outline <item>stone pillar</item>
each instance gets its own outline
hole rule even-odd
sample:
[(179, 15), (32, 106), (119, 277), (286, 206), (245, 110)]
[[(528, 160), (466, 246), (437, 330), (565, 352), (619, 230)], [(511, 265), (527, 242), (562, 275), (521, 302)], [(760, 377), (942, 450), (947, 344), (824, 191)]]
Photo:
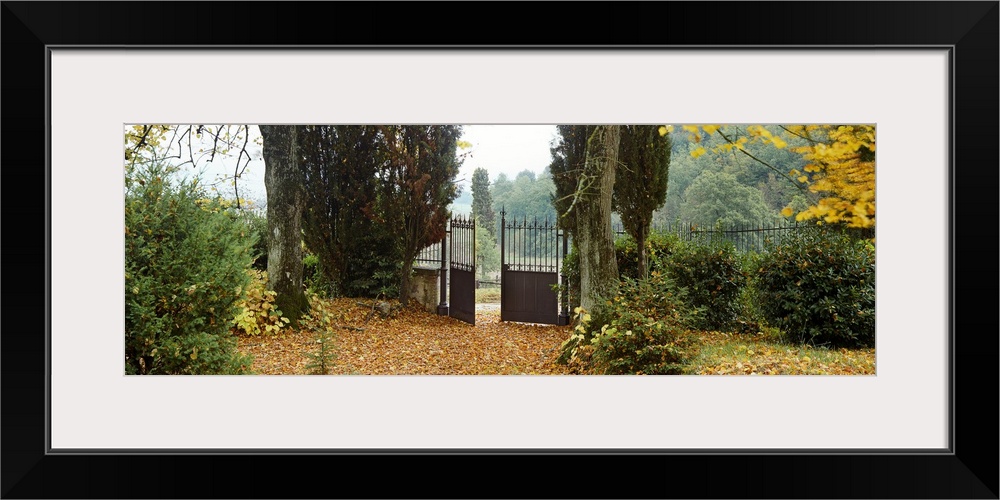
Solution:
[(439, 304), (438, 279), (441, 271), (437, 269), (414, 268), (414, 275), (412, 279), (410, 298), (415, 300), (427, 311), (433, 313), (437, 311)]

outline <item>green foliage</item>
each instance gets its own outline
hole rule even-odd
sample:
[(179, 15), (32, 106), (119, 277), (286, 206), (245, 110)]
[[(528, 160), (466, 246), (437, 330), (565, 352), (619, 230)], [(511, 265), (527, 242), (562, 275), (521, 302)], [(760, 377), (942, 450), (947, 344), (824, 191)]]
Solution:
[(563, 343), (558, 361), (586, 373), (617, 374), (653, 374), (680, 373), (684, 358), (683, 349), (685, 345), (682, 334), (685, 328), (695, 323), (701, 311), (688, 308), (685, 292), (664, 275), (654, 270), (648, 279), (638, 281), (629, 279), (623, 281), (616, 296), (606, 301), (591, 314), (577, 307), (573, 335)]
[[(615, 242), (616, 258), (620, 276), (622, 280), (631, 279), (638, 280), (638, 258), (637, 245), (631, 237), (626, 235), (618, 238)], [(650, 271), (662, 271), (662, 263), (669, 254), (671, 246), (678, 240), (675, 234), (653, 232), (646, 243), (650, 266)], [(569, 253), (562, 262), (561, 272), (566, 278), (569, 290), (569, 307), (573, 309), (580, 304), (580, 280), (579, 253), (572, 247)], [(559, 285), (556, 290), (561, 293), (567, 289), (566, 285)]]
[[(634, 239), (626, 235), (616, 239), (615, 244), (616, 259), (621, 279), (638, 279), (638, 257), (637, 246)], [(670, 254), (672, 246), (678, 241), (678, 237), (671, 233), (665, 233), (653, 232), (646, 242), (647, 249), (650, 265), (650, 271), (662, 270), (664, 259)], [(568, 281), (575, 287), (576, 292), (571, 292), (571, 297), (578, 297), (580, 273), (578, 265), (578, 254), (572, 250), (563, 261), (561, 273), (566, 276)], [(571, 301), (571, 306), (579, 304)]]
[[(806, 163), (802, 156), (786, 148), (754, 148), (753, 154), (777, 169), (777, 172), (760, 163), (749, 158), (734, 148), (727, 152), (692, 156), (691, 152), (701, 147), (711, 151), (727, 143), (718, 133), (702, 136), (700, 142), (694, 142), (689, 133), (672, 133), (673, 145), (670, 170), (670, 180), (664, 206), (654, 217), (654, 224), (671, 221), (680, 217), (689, 222), (712, 226), (716, 220), (701, 221), (687, 220), (688, 215), (681, 211), (692, 211), (685, 206), (698, 200), (688, 196), (686, 192), (696, 178), (704, 172), (731, 174), (740, 186), (754, 189), (760, 193), (767, 208), (768, 220), (777, 215), (793, 196), (802, 193), (801, 189), (782, 175), (794, 169), (802, 169)], [(729, 137), (746, 135), (745, 127), (737, 125), (722, 126), (720, 131)], [(737, 198), (720, 198), (723, 204), (743, 205), (747, 203)], [(778, 136), (787, 137), (778, 126), (766, 126), (768, 130)], [(758, 206), (755, 200), (752, 204)]]
[(380, 260), (371, 263), (373, 247), (382, 251), (373, 253), (397, 257), (395, 237), (398, 232), (385, 222), (378, 191), (383, 186), (378, 180), (381, 171), (386, 168), (386, 140), (378, 126), (347, 125), (343, 126), (310, 126), (304, 128), (301, 143), (304, 182), (310, 187), (306, 191), (306, 208), (303, 214), (303, 238), (312, 258), (304, 259), (304, 280), (308, 289), (327, 297), (343, 294), (359, 296), (374, 296), (385, 284), (376, 275), (386, 264)]
[[(551, 203), (551, 199), (555, 190), (552, 178), (546, 171), (537, 176), (531, 170), (524, 170), (517, 175), (514, 181), (509, 181), (502, 173), (497, 179), (492, 190), (493, 206), (497, 213), (505, 209), (505, 217), (508, 224), (514, 222), (532, 224), (537, 220), (542, 225), (547, 219), (550, 225), (555, 225), (557, 221), (557, 214)], [(524, 248), (524, 255), (541, 255), (545, 250), (540, 240), (528, 239)], [(496, 226), (499, 231), (500, 219), (496, 218)]]
[[(638, 279), (638, 249), (635, 240), (630, 236), (625, 235), (615, 240), (616, 257), (620, 276), (624, 279)], [(662, 270), (662, 264), (671, 251), (671, 247), (679, 240), (675, 234), (654, 232), (649, 237), (646, 242), (647, 253), (649, 264), (649, 271)]]
[(272, 334), (277, 333), (291, 321), (284, 317), (274, 304), (277, 293), (266, 289), (267, 279), (266, 272), (253, 269), (247, 272), (251, 277), (251, 281), (245, 293), (245, 297), (238, 302), (237, 306), (239, 311), (233, 321), (234, 330), (238, 333), (247, 335)]
[(304, 329), (313, 331), (315, 335), (315, 352), (305, 353), (309, 361), (306, 367), (311, 373), (324, 375), (328, 374), (337, 358), (336, 342), (333, 333), (339, 323), (346, 322), (346, 315), (337, 313), (333, 310), (329, 301), (323, 300), (315, 294), (309, 294), (310, 306), (310, 313), (302, 318), (301, 324)]
[(381, 174), (378, 215), (393, 231), (402, 262), (398, 295), (404, 308), (408, 302), (412, 265), (419, 251), (443, 239), (450, 214), (447, 208), (458, 196), (455, 180), (464, 159), (457, 154), (458, 140), (462, 133), (462, 127), (458, 125), (399, 125), (379, 127), (385, 143), (386, 164)]
[(627, 233), (638, 242), (640, 252), (638, 262), (639, 274), (645, 275), (648, 271), (648, 254), (645, 250), (654, 211), (664, 204), (667, 191), (672, 142), (669, 135), (662, 136), (658, 131), (659, 126), (643, 125), (621, 126), (621, 136), (619, 148), (619, 165), (616, 172), (612, 201), (612, 209), (620, 215), (623, 226)]
[(738, 313), (735, 323), (730, 330), (734, 333), (753, 334), (762, 333), (766, 330), (776, 330), (765, 326), (766, 322), (760, 310), (759, 305), (761, 301), (761, 292), (757, 289), (751, 276), (757, 271), (756, 262), (756, 257), (751, 255), (744, 258), (744, 274), (748, 276), (746, 284), (742, 289), (737, 300)]
[[(252, 364), (252, 359), (237, 352), (234, 338), (213, 333), (197, 332), (187, 335), (165, 336), (161, 338), (150, 352), (149, 356), (153, 358), (152, 369), (145, 374), (183, 374), (206, 375), (221, 374), (226, 375), (250, 373), (249, 369)], [(141, 368), (140, 371), (126, 371), (131, 374), (142, 374)]]
[(696, 326), (703, 329), (727, 329), (735, 326), (741, 307), (740, 297), (747, 282), (742, 259), (730, 242), (715, 242), (706, 244), (677, 240), (664, 264), (667, 272), (677, 285), (686, 289), (689, 307), (704, 308), (704, 313)]
[(250, 360), (238, 354), (230, 328), (251, 278), (247, 273), (252, 261), (251, 250), (254, 240), (227, 204), (218, 199), (210, 199), (194, 180), (172, 184), (168, 181), (176, 169), (155, 164), (145, 167), (134, 164), (126, 168), (125, 233), (125, 365), (127, 374), (223, 374), (238, 373), (250, 366)]
[(560, 225), (572, 233), (576, 227), (575, 213), (567, 213), (572, 203), (572, 196), (578, 187), (580, 175), (582, 171), (586, 157), (587, 141), (594, 127), (586, 125), (557, 125), (557, 135), (550, 149), (552, 160), (548, 168), (554, 184), (554, 193), (552, 197), (552, 204), (557, 212)]
[(475, 245), (476, 257), (476, 268), (479, 273), (479, 279), (489, 281), (500, 268), (500, 255), (497, 243), (493, 236), (485, 227), (482, 220), (477, 218), (476, 221)]
[[(747, 274), (744, 269), (745, 258), (738, 254), (732, 244), (723, 241), (705, 244), (684, 240), (671, 233), (653, 233), (646, 242), (650, 265), (650, 279), (646, 282), (656, 282), (659, 275), (667, 275), (677, 287), (685, 289), (686, 308), (694, 312), (702, 311), (691, 326), (708, 329), (726, 329), (742, 325), (740, 315), (743, 310), (743, 291), (747, 282)], [(625, 282), (638, 280), (638, 254), (636, 242), (630, 236), (622, 236), (615, 241), (616, 258), (621, 278)], [(575, 254), (571, 253), (564, 261), (563, 270), (570, 284), (579, 283), (579, 272)], [(576, 296), (571, 292), (571, 301)], [(594, 315), (601, 314), (599, 309)]]
[(352, 245), (353, 249), (337, 288), (340, 294), (350, 297), (376, 297), (380, 295), (394, 297), (399, 295), (399, 290), (403, 259), (396, 241), (397, 237), (391, 234), (384, 228), (373, 228), (372, 232), (358, 236)]
[(618, 270), (622, 278), (627, 278), (636, 279), (638, 270), (638, 260), (639, 256), (637, 242), (630, 236), (619, 236), (615, 241), (615, 250)]
[(267, 271), (267, 259), (268, 249), (267, 234), (268, 230), (266, 217), (261, 213), (251, 210), (241, 210), (240, 217), (248, 232), (255, 241), (251, 249), (253, 260), (252, 268), (262, 271)]
[(491, 288), (480, 288), (475, 290), (475, 299), (477, 304), (500, 304), (501, 300), (501, 289), (498, 287), (493, 287)]
[(472, 182), (472, 195), (473, 199), (471, 212), (473, 218), (485, 228), (495, 240), (497, 227), (496, 222), (496, 218), (490, 188), (489, 176), (487, 170), (480, 167), (474, 171)]
[(735, 175), (724, 172), (702, 171), (684, 192), (685, 201), (680, 208), (680, 217), (686, 222), (702, 226), (712, 226), (720, 224), (726, 227), (743, 226), (753, 226), (777, 220), (777, 215), (765, 202), (760, 190), (739, 183)]
[(336, 349), (333, 336), (328, 332), (317, 332), (315, 341), (317, 345), (315, 352), (306, 354), (310, 361), (305, 367), (314, 374), (326, 375), (334, 363), (337, 357)]
[(683, 330), (674, 323), (650, 318), (625, 308), (609, 325), (605, 325), (600, 332), (596, 332), (592, 340), (594, 350), (591, 360), (594, 373), (609, 375), (632, 374), (666, 375), (682, 373), (685, 360)]
[(336, 287), (329, 279), (320, 265), (320, 258), (315, 254), (308, 251), (303, 258), (303, 281), (306, 288), (307, 294), (312, 293), (317, 294), (325, 298), (329, 298), (336, 295)]
[(561, 274), (565, 279), (565, 283), (554, 287), (559, 294), (567, 293), (568, 305), (570, 309), (574, 309), (580, 305), (580, 280), (579, 255), (574, 246), (562, 261), (561, 270)]
[(875, 346), (875, 257), (874, 246), (870, 241), (853, 239), (836, 231), (800, 230), (784, 239), (760, 257), (754, 285), (758, 291), (758, 301), (761, 313), (769, 323), (785, 331), (790, 338), (802, 343), (841, 346)]

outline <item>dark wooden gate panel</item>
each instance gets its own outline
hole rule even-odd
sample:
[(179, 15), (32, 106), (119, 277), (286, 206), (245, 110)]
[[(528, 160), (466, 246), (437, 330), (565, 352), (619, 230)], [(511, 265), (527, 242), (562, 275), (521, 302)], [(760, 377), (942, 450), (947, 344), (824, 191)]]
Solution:
[(450, 272), (449, 285), (450, 304), (449, 315), (457, 319), (475, 325), (475, 223), (473, 219), (459, 216), (451, 220)]
[(559, 283), (559, 272), (560, 254), (565, 255), (565, 245), (557, 226), (549, 221), (507, 220), (505, 211), (501, 211), (501, 321), (510, 321), (547, 324), (568, 324), (568, 318), (565, 309), (560, 313), (559, 294), (553, 287)]
[(501, 310), (502, 320), (507, 321), (552, 324), (558, 324), (558, 295), (553, 291), (552, 286), (558, 283), (557, 274), (550, 272), (505, 271), (502, 278), (502, 285), (501, 294), (502, 300), (506, 299)]

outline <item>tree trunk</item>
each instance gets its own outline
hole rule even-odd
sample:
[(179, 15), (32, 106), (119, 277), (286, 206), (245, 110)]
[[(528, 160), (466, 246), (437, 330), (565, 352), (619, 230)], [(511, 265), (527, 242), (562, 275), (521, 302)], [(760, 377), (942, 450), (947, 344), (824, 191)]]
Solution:
[(267, 271), (268, 275), (268, 289), (277, 292), (274, 305), (296, 326), (301, 315), (308, 311), (309, 307), (303, 286), (302, 215), (305, 203), (297, 140), (298, 127), (282, 125), (261, 125), (260, 130), (264, 141), (263, 156), (265, 163), (265, 184), (267, 199), (268, 255)]
[[(412, 273), (412, 265), (413, 259), (404, 259), (402, 269), (399, 300), (402, 307), (407, 307), (410, 293), (410, 276)], [(443, 275), (441, 279), (445, 279)]]
[(645, 279), (647, 276), (647, 253), (646, 242), (648, 238), (649, 230), (649, 224), (645, 224), (639, 227), (636, 240), (638, 253), (638, 262), (637, 279)]
[(583, 175), (588, 178), (582, 183), (584, 192), (578, 194), (581, 198), (577, 208), (577, 239), (580, 252), (581, 296), (581, 306), (590, 312), (601, 303), (602, 298), (608, 298), (616, 291), (619, 279), (611, 223), (611, 205), (620, 136), (619, 125), (597, 126), (589, 138)]

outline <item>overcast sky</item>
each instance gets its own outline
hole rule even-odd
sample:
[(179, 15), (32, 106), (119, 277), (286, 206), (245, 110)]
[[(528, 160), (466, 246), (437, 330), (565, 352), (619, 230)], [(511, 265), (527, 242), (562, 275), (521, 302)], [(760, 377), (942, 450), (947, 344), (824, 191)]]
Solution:
[[(547, 167), (551, 159), (549, 148), (556, 131), (555, 125), (465, 125), (462, 139), (472, 144), (471, 149), (461, 153), (468, 153), (458, 176), (463, 185), (463, 192), (469, 192), (473, 173), (476, 168), (483, 167), (489, 172), (492, 183), (501, 172), (512, 179), (521, 171), (527, 169), (539, 174)], [(240, 197), (260, 201), (267, 199), (264, 184), (264, 167), (260, 146), (254, 145), (253, 140), (260, 136), (257, 126), (251, 126), (251, 145), (248, 149), (251, 159), (239, 182)], [(203, 180), (211, 182), (222, 176), (231, 177), (235, 169), (235, 155), (224, 158), (217, 158), (215, 162), (204, 164)], [(221, 184), (217, 187), (224, 194), (233, 195), (232, 186)]]
[(462, 140), (472, 143), (472, 148), (460, 171), (459, 178), (470, 182), (475, 169), (480, 167), (487, 168), (492, 183), (502, 171), (512, 180), (519, 171), (528, 169), (540, 174), (551, 162), (550, 143), (556, 132), (555, 125), (468, 125), (463, 128)]

